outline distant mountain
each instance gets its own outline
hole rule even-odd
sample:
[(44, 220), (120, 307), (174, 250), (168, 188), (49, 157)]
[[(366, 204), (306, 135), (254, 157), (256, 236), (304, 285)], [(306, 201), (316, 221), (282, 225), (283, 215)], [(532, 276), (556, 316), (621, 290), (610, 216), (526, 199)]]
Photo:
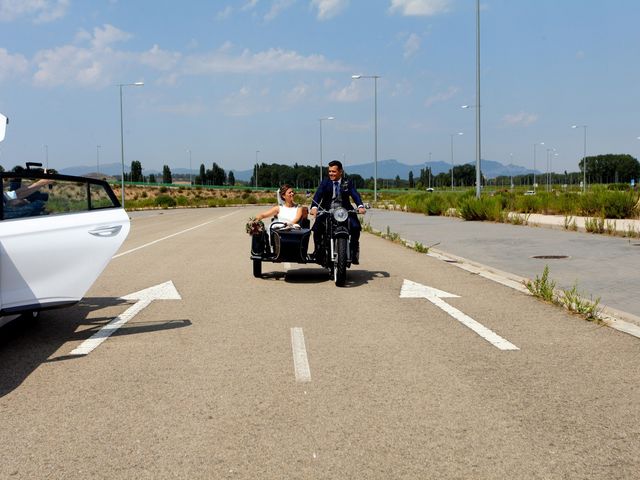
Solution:
[[(451, 163), (441, 161), (427, 162), (423, 164), (409, 165), (401, 163), (394, 159), (389, 159), (378, 162), (378, 178), (394, 179), (397, 175), (402, 179), (407, 179), (411, 170), (415, 178), (419, 176), (420, 170), (430, 166), (433, 175), (449, 172), (451, 168)], [(481, 167), (484, 176), (488, 178), (494, 178), (499, 176), (520, 175), (532, 173), (531, 169), (515, 165), (504, 165), (496, 161), (482, 160)], [(373, 177), (374, 173), (374, 162), (356, 165), (344, 167), (348, 174), (357, 174), (365, 178)], [(467, 164), (475, 165), (475, 161)]]
[[(398, 176), (402, 179), (407, 179), (411, 170), (415, 179), (419, 176), (420, 170), (427, 166), (431, 167), (433, 176), (450, 171), (451, 164), (443, 161), (437, 161), (414, 165), (403, 164), (394, 159), (378, 161), (378, 178), (393, 179)], [(532, 173), (533, 170), (513, 164), (505, 165), (495, 161), (483, 160), (481, 166), (484, 176), (488, 178), (495, 178), (499, 176), (514, 176)], [(357, 174), (366, 179), (374, 176), (374, 162), (370, 163), (344, 166), (347, 174)], [(70, 175), (85, 175), (96, 172), (96, 165), (90, 166), (79, 166), (63, 168), (59, 173)], [(111, 176), (119, 176), (121, 172), (121, 163), (116, 163), (100, 164), (100, 173)], [(253, 174), (253, 169), (243, 170), (232, 170), (236, 180), (249, 182)], [(190, 170), (186, 168), (172, 168), (172, 175), (188, 175)], [(144, 174), (162, 175), (161, 171), (144, 169)], [(198, 174), (198, 170), (194, 169), (192, 173), (194, 176)], [(475, 166), (475, 161), (467, 163)]]
[[(59, 170), (60, 173), (66, 175), (82, 176), (92, 173), (96, 173), (97, 165), (93, 165), (89, 166), (79, 166), (67, 167)], [(121, 163), (110, 163), (108, 164), (100, 164), (100, 173), (109, 176), (121, 176)], [(172, 175), (189, 175), (189, 168), (177, 168), (175, 169), (171, 168)], [(163, 175), (161, 171), (153, 169), (143, 169), (144, 176), (152, 174), (159, 176)], [(125, 165), (125, 171), (129, 173), (130, 165)], [(194, 169), (192, 174), (194, 176), (198, 174), (198, 170)]]

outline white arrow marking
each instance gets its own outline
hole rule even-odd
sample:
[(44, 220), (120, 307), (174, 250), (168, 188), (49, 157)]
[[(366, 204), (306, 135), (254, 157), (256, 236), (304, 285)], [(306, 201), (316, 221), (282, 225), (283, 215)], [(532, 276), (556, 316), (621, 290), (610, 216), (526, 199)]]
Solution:
[(457, 298), (459, 296), (446, 292), (414, 282), (405, 279), (401, 289), (400, 298), (425, 298), (458, 321), (501, 350), (519, 350), (519, 348), (495, 333), (459, 310), (446, 303), (442, 298)]
[(120, 315), (115, 318), (92, 336), (71, 352), (70, 355), (87, 355), (97, 347), (122, 326), (150, 304), (154, 300), (178, 300), (182, 299), (171, 280), (164, 283), (121, 297), (122, 300), (137, 300), (137, 302)]

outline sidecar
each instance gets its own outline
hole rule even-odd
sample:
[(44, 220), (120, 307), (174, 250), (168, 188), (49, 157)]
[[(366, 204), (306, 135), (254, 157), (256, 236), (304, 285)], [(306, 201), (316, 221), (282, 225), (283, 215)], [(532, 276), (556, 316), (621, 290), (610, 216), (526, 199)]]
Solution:
[(308, 263), (313, 261), (308, 254), (308, 249), (311, 232), (310, 228), (300, 228), (294, 229), (281, 222), (274, 222), (260, 234), (252, 235), (251, 252), (251, 259), (253, 263), (253, 273), (254, 277), (262, 277), (262, 262), (283, 263), (281, 262), (298, 263)]

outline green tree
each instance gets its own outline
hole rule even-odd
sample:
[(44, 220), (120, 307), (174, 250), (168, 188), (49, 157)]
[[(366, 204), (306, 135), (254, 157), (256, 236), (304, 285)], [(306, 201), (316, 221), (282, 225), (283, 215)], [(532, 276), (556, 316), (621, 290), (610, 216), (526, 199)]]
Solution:
[(411, 171), (410, 171), (408, 176), (409, 188), (413, 188), (415, 187), (414, 180), (413, 172)]
[(207, 181), (206, 174), (205, 165), (201, 163), (199, 170), (199, 175), (196, 176), (194, 180), (195, 184), (202, 185), (206, 184), (206, 179)]
[(131, 164), (131, 170), (130, 181), (135, 182), (143, 182), (144, 180), (142, 173), (142, 169), (141, 162), (139, 161), (132, 161)]
[(233, 171), (229, 171), (228, 176), (228, 184), (232, 186), (236, 185), (235, 184), (235, 177)]
[(149, 183), (157, 183), (156, 180), (156, 178), (154, 174), (150, 174), (149, 177)]
[(172, 178), (172, 174), (169, 166), (164, 164), (163, 169), (163, 176), (162, 183), (167, 184), (171, 184), (173, 183)]

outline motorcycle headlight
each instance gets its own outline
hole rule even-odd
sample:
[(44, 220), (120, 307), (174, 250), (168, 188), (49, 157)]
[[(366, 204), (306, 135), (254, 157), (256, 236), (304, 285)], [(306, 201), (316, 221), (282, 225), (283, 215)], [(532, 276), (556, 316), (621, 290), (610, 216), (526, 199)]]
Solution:
[(348, 213), (346, 209), (341, 207), (334, 210), (333, 215), (334, 219), (338, 222), (342, 222), (346, 221), (348, 217)]

